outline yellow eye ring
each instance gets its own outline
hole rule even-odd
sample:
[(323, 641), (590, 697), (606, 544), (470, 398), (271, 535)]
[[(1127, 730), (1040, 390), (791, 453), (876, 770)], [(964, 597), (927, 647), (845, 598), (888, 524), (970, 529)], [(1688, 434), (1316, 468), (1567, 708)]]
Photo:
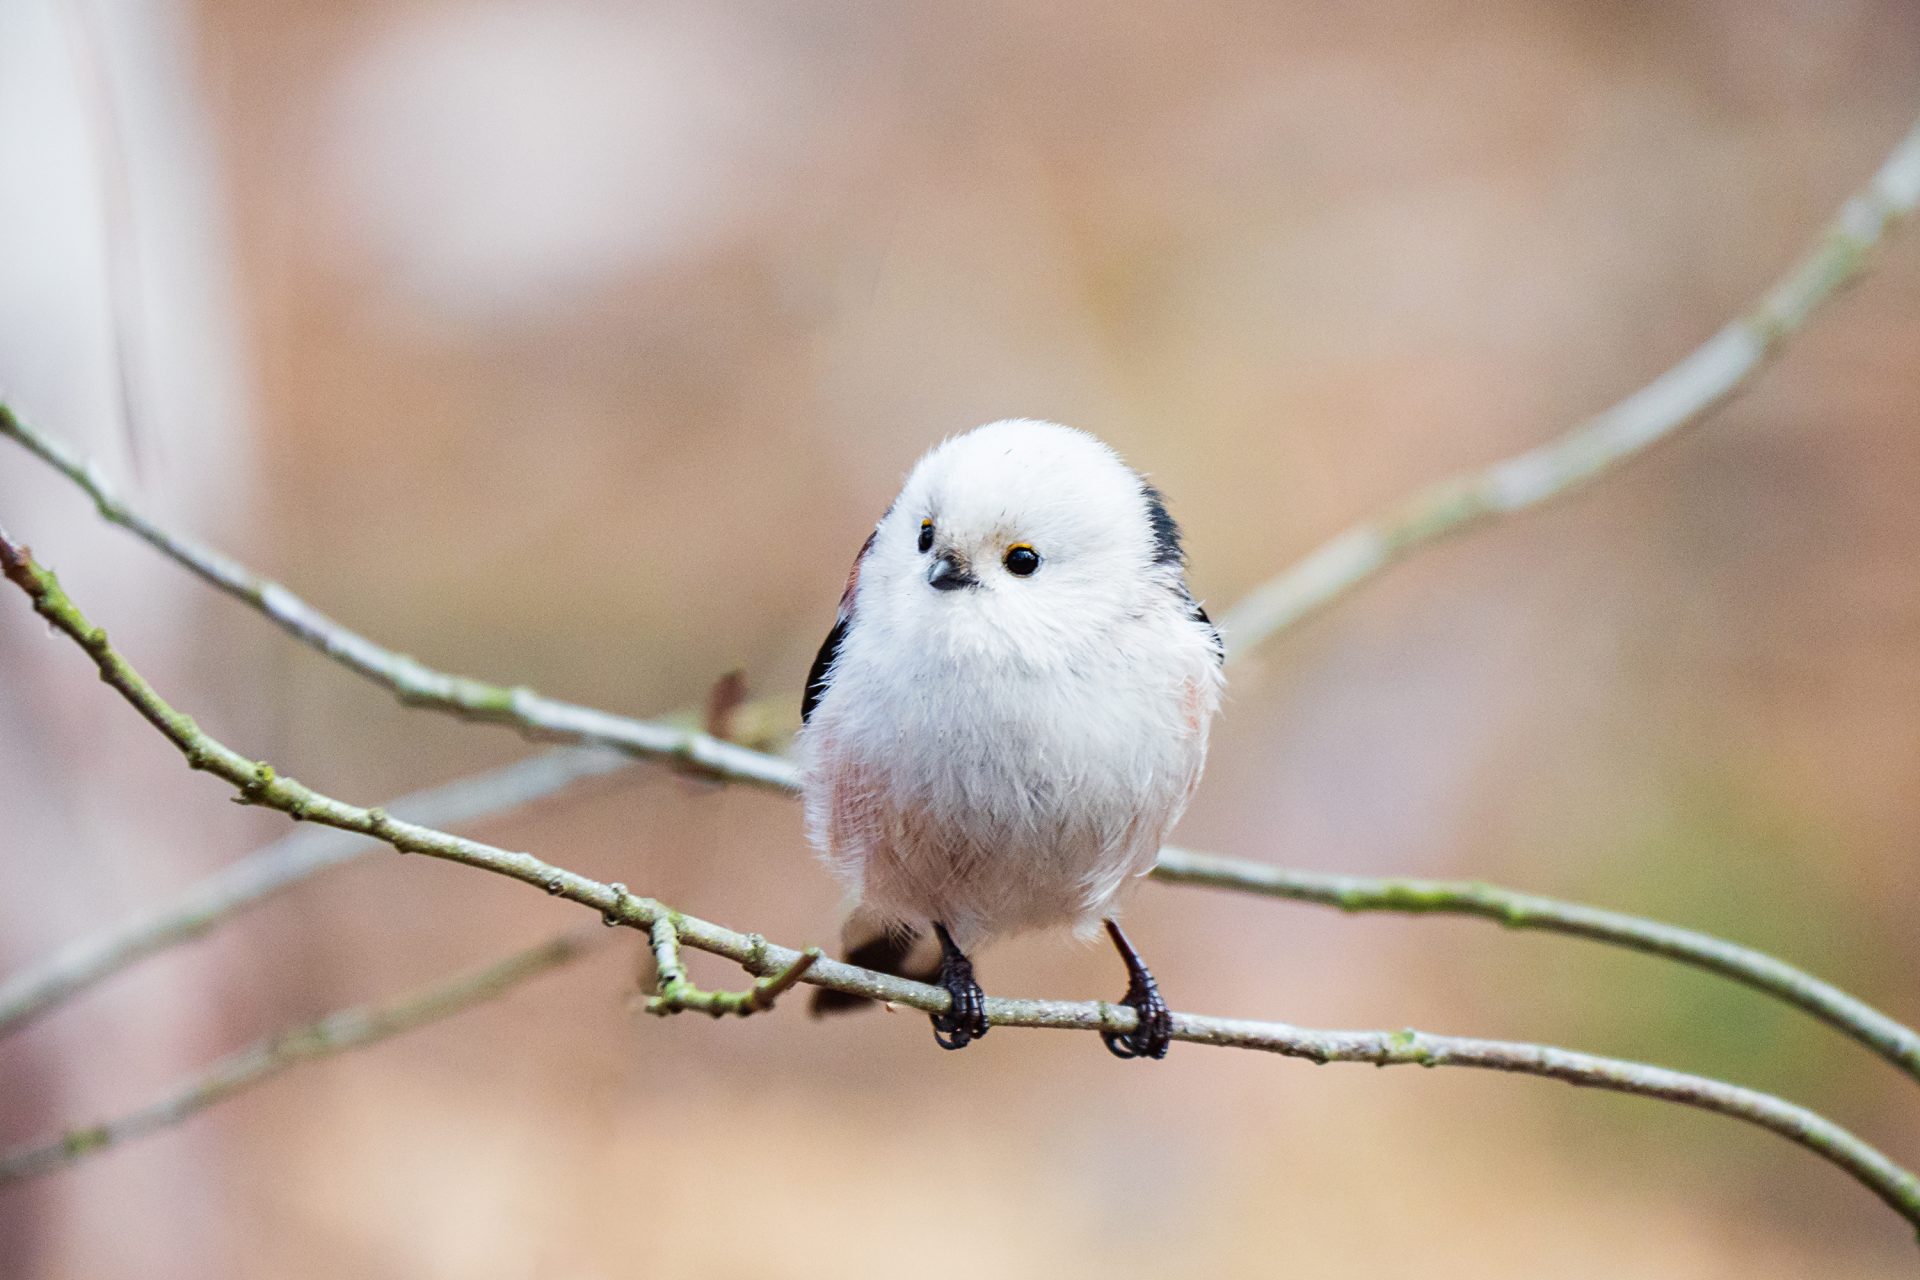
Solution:
[(1039, 555), (1030, 544), (1018, 543), (1009, 547), (1003, 557), (1003, 564), (1010, 573), (1020, 577), (1031, 576), (1040, 567), (1041, 559)]
[(932, 519), (923, 519), (920, 525), (918, 541), (918, 550), (924, 554), (931, 549), (934, 536), (934, 527)]

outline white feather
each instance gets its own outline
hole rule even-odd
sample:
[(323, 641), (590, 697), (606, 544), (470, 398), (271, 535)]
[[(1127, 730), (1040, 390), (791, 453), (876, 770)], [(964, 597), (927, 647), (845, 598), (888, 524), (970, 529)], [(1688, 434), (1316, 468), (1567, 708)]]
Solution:
[[(1194, 615), (1178, 563), (1160, 562), (1143, 480), (1091, 435), (1053, 424), (1007, 420), (949, 439), (922, 458), (882, 521), (856, 576), (848, 624), (825, 690), (800, 737), (809, 834), (847, 886), (860, 917), (909, 928), (942, 921), (964, 949), (1004, 934), (1059, 924), (1087, 931), (1112, 912), (1122, 887), (1148, 869), (1199, 780), (1221, 687), (1215, 633)], [(931, 560), (942, 553), (964, 558), (979, 585), (941, 592), (927, 582)], [(1029, 544), (1042, 558), (1037, 573), (1018, 578), (1001, 563), (1009, 546)], [(930, 555), (918, 548), (923, 520), (932, 520), (936, 544)]]

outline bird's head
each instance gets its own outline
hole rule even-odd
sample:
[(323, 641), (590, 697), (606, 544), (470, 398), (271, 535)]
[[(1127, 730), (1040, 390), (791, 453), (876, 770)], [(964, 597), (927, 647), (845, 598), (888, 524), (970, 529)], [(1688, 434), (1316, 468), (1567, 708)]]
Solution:
[(920, 460), (878, 528), (859, 583), (861, 620), (894, 633), (892, 643), (925, 646), (952, 658), (984, 657), (1037, 668), (1073, 661), (1081, 646), (1098, 643), (1111, 627), (1177, 585), (1181, 569), (1178, 534), (1153, 490), (1108, 447), (1088, 433), (1049, 423), (1010, 419), (946, 440)]

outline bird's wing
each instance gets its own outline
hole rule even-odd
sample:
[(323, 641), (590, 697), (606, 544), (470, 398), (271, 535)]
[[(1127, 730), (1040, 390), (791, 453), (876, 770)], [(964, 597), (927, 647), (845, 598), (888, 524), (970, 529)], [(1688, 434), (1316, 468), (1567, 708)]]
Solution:
[(1223, 637), (1217, 626), (1213, 624), (1204, 607), (1188, 592), (1185, 599), (1190, 608), (1190, 616), (1206, 626), (1210, 634), (1216, 662), (1224, 667), (1225, 655), (1225, 646)]
[(856, 557), (838, 605), (835, 623), (820, 648), (809, 673), (802, 701), (802, 721), (806, 723), (828, 687), (831, 670), (853, 617), (856, 591), (862, 565), (873, 545), (878, 528), (869, 534)]
[(1193, 595), (1185, 580), (1186, 559), (1180, 527), (1168, 511), (1163, 494), (1142, 476), (1140, 481), (1154, 543), (1154, 564), (1172, 570), (1175, 575), (1175, 590), (1185, 606), (1189, 617), (1205, 625), (1209, 631), (1217, 663), (1224, 665), (1225, 649), (1222, 635)]

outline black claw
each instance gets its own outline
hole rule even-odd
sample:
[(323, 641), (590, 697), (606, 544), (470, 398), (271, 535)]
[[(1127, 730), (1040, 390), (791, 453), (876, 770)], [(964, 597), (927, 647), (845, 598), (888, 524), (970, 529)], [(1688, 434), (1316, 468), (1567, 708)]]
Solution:
[(1146, 974), (1145, 982), (1130, 982), (1126, 995), (1121, 1002), (1134, 1010), (1138, 1019), (1137, 1027), (1130, 1033), (1102, 1032), (1102, 1038), (1108, 1049), (1117, 1057), (1162, 1059), (1167, 1055), (1171, 1041), (1171, 1011), (1160, 995), (1151, 976)]
[(1159, 993), (1156, 981), (1115, 921), (1107, 920), (1106, 926), (1129, 971), (1129, 986), (1120, 1003), (1132, 1008), (1137, 1016), (1137, 1026), (1129, 1033), (1102, 1032), (1103, 1043), (1116, 1057), (1161, 1059), (1167, 1055), (1171, 1040), (1171, 1011)]
[(949, 1010), (931, 1015), (935, 1040), (943, 1049), (957, 1050), (986, 1035), (989, 1028), (984, 1006), (985, 994), (973, 975), (971, 962), (953, 941), (943, 924), (935, 923), (934, 928), (942, 949), (939, 984), (948, 991), (952, 1001)]

